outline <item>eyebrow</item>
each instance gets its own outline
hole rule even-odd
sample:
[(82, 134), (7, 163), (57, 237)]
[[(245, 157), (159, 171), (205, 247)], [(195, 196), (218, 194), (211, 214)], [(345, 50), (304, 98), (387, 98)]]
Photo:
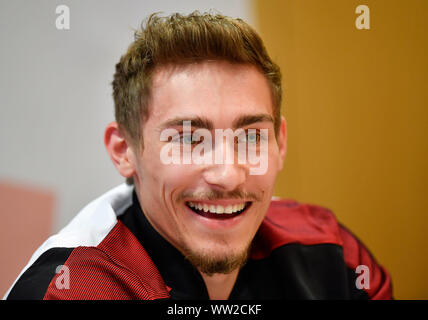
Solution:
[[(212, 121), (208, 119), (203, 117), (196, 116), (194, 117), (176, 117), (172, 119), (168, 120), (161, 125), (161, 130), (172, 127), (182, 126), (184, 121), (191, 121), (191, 126), (197, 128), (202, 128), (210, 130), (214, 130), (214, 125)], [(274, 123), (274, 119), (271, 115), (262, 113), (262, 114), (247, 115), (243, 115), (234, 120), (232, 125), (234, 129), (241, 128), (255, 123), (262, 122), (269, 122)]]
[(178, 117), (168, 120), (161, 125), (161, 129), (164, 129), (172, 127), (182, 126), (184, 121), (191, 121), (191, 126), (193, 127), (200, 128), (204, 128), (210, 130), (212, 130), (214, 126), (212, 122), (206, 118), (202, 118), (202, 117), (197, 116), (195, 117)]
[(262, 122), (269, 122), (274, 123), (274, 120), (272, 116), (268, 114), (262, 114), (248, 115), (244, 115), (237, 118), (233, 123), (233, 128), (235, 129), (244, 127), (255, 123)]

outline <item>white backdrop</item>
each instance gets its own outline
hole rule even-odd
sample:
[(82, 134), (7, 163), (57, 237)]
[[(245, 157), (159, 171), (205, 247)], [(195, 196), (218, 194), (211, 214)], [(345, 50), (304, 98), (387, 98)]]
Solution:
[[(66, 1), (44, 0), (31, 1), (25, 0), (0, 0), (0, 103), (1, 107), (0, 128), (0, 179), (37, 186), (53, 191), (58, 198), (53, 233), (61, 228), (88, 202), (124, 180), (116, 171), (109, 159), (103, 145), (103, 133), (106, 124), (114, 119), (111, 83), (115, 65), (133, 39), (133, 31), (150, 13), (160, 11), (166, 14), (174, 12), (189, 13), (195, 10), (204, 11), (214, 9), (226, 15), (243, 18), (252, 25), (249, 0), (192, 0), (186, 1), (160, 0), (154, 1), (120, 0), (70, 0)], [(57, 30), (55, 23), (57, 16), (55, 8), (62, 3), (70, 8), (70, 30)]]

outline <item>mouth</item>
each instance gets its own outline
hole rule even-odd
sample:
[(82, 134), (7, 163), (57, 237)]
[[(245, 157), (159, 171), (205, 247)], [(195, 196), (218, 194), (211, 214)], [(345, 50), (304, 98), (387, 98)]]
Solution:
[(235, 217), (241, 215), (247, 211), (251, 205), (251, 202), (238, 202), (226, 204), (221, 204), (213, 202), (195, 201), (186, 201), (186, 206), (195, 213), (204, 217), (212, 219), (216, 219), (221, 220), (230, 219)]

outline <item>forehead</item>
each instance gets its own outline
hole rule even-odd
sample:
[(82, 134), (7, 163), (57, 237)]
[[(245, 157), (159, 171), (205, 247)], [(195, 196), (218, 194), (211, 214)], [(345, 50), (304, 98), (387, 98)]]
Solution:
[(166, 65), (159, 68), (153, 73), (151, 95), (149, 102), (150, 115), (146, 124), (156, 124), (173, 117), (198, 116), (209, 118), (215, 123), (218, 121), (224, 123), (228, 120), (233, 121), (233, 118), (242, 114), (255, 114), (266, 113), (272, 116), (272, 94), (267, 79), (257, 68), (251, 65), (235, 64), (224, 61), (205, 61), (197, 63), (181, 65)]

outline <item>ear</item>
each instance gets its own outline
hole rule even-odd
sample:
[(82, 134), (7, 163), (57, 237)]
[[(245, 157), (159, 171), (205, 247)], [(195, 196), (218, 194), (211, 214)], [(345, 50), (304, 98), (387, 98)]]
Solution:
[(281, 116), (281, 121), (279, 134), (278, 139), (279, 139), (278, 144), (279, 148), (280, 160), (280, 170), (284, 169), (283, 168), (283, 165), (285, 158), (287, 150), (287, 124), (284, 116)]
[(124, 136), (119, 130), (117, 122), (112, 122), (106, 126), (104, 137), (104, 143), (107, 151), (114, 165), (122, 176), (126, 178), (132, 177), (136, 171), (134, 159), (135, 159), (133, 151), (130, 146), (127, 142)]

